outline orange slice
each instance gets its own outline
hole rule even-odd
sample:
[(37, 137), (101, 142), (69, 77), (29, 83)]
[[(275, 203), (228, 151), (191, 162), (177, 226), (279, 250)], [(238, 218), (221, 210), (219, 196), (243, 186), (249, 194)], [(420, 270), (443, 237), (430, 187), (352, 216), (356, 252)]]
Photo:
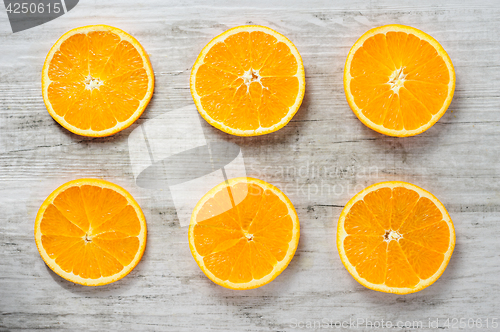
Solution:
[(152, 96), (154, 85), (154, 74), (148, 57), (145, 51), (136, 39), (120, 29), (104, 25), (92, 25), (73, 29), (62, 36), (49, 51), (42, 70), (42, 89), (44, 102), (50, 115), (61, 125), (75, 134), (86, 136), (109, 136), (130, 126), (143, 112)]
[(147, 231), (145, 218), (139, 205), (129, 193), (117, 185), (104, 180), (94, 179), (80, 179), (68, 182), (51, 193), (39, 209), (35, 223), (35, 238), (38, 250), (45, 263), (56, 273), (65, 279), (72, 282), (88, 286), (95, 286), (108, 284), (124, 277), (137, 265), (143, 254), (146, 244), (146, 235)]
[(201, 269), (209, 279), (221, 286), (237, 290), (257, 288), (270, 282), (278, 276), (288, 265), (295, 253), (299, 239), (299, 220), (292, 203), (279, 189), (261, 180), (243, 177), (223, 182), (208, 192), (198, 203), (193, 211), (189, 231), (189, 242), (192, 255)]
[(386, 25), (368, 31), (358, 39), (349, 52), (344, 71), (344, 87), (347, 100), (354, 113), (365, 125), (382, 134), (401, 137), (420, 134), (435, 124), (446, 111), (451, 102), (455, 87), (455, 73), (451, 60), (445, 50), (434, 38), (415, 28), (399, 25)]
[(261, 26), (250, 25), (235, 27), (216, 37), (202, 50), (193, 67), (191, 74), (191, 94), (202, 117), (213, 126), (229, 134), (240, 136), (253, 136), (267, 134), (278, 130), (288, 123), (300, 107), (305, 92), (305, 77), (302, 59), (295, 46), (285, 37), (272, 29)]
[(439, 200), (430, 193), (410, 183), (395, 181), (378, 183), (364, 189), (353, 197), (343, 209), (338, 223), (337, 238), (337, 245), (342, 262), (352, 276), (365, 287), (375, 290), (389, 293), (406, 294), (419, 291), (435, 282), (443, 273), (449, 261), (455, 246), (455, 233), (453, 224), (445, 208)]

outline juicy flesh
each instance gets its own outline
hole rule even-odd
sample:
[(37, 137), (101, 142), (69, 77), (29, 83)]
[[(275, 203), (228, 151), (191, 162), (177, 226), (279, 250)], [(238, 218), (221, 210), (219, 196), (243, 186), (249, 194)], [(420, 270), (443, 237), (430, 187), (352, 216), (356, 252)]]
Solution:
[(138, 236), (141, 230), (141, 225), (135, 210), (122, 195), (110, 189), (89, 185), (83, 185), (69, 188), (59, 194), (52, 203), (46, 209), (40, 224), (42, 246), (50, 258), (63, 270), (86, 279), (94, 279), (111, 276), (121, 271), (132, 262), (137, 253), (140, 243)]
[(298, 63), (288, 46), (271, 35), (260, 31), (252, 32), (239, 32), (228, 37), (223, 41), (217, 43), (209, 50), (204, 59), (204, 63), (199, 67), (196, 76), (195, 87), (204, 110), (212, 119), (231, 128), (242, 130), (254, 130), (260, 128), (268, 128), (278, 123), (289, 113), (290, 107), (294, 105), (299, 94)]
[(246, 283), (256, 279), (260, 279), (270, 274), (276, 265), (285, 258), (292, 238), (293, 230), (293, 222), (289, 214), (287, 205), (274, 193), (255, 184), (239, 183), (230, 187), (226, 187), (205, 203), (197, 215), (197, 222), (194, 228), (194, 242), (197, 253), (202, 256), (205, 267), (219, 279), (237, 283)]
[(374, 284), (382, 284), (392, 288), (412, 287), (419, 283), (421, 279), (427, 279), (436, 273), (440, 267), (450, 244), (450, 230), (448, 225), (443, 219), (442, 213), (430, 199), (421, 196), (415, 191), (401, 187), (392, 188), (382, 188), (367, 194), (364, 199), (357, 202), (352, 206), (344, 221), (344, 228), (347, 234), (344, 243), (345, 252), (348, 259), (361, 277)]
[(56, 114), (64, 118), (66, 122), (82, 130), (100, 131), (112, 128), (121, 122), (128, 120), (137, 110), (141, 101), (147, 93), (149, 79), (145, 69), (146, 65), (136, 48), (129, 42), (120, 38), (117, 34), (107, 31), (91, 31), (93, 32), (75, 34), (66, 39), (55, 53), (48, 68), (48, 75), (51, 82), (48, 87), (48, 98)]
[(388, 129), (399, 130), (414, 130), (428, 123), (434, 115), (440, 111), (449, 93), (450, 74), (444, 60), (430, 43), (413, 35), (402, 32), (389, 32), (377, 34), (367, 39), (354, 55), (350, 67), (350, 91), (357, 106), (369, 120)]

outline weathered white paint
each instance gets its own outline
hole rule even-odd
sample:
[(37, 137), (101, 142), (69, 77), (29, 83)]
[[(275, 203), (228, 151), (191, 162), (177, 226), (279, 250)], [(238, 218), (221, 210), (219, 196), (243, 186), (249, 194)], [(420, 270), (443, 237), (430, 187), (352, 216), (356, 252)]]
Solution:
[[(0, 14), (0, 330), (66, 329), (72, 331), (137, 330), (202, 331), (292, 331), (293, 319), (300, 321), (329, 319), (342, 321), (356, 319), (403, 321), (456, 318), (490, 318), (499, 317), (500, 227), (499, 153), (500, 125), (500, 9), (498, 1), (383, 1), (280, 1), (109, 1), (81, 1), (70, 13), (40, 26), (12, 35), (4, 9)], [(273, 283), (252, 291), (236, 292), (214, 285), (202, 274), (189, 252), (186, 228), (180, 228), (168, 190), (151, 191), (136, 187), (129, 160), (127, 139), (134, 126), (110, 138), (92, 139), (75, 136), (56, 124), (46, 111), (41, 95), (40, 73), (46, 53), (58, 37), (71, 28), (100, 22), (122, 28), (137, 37), (150, 55), (156, 77), (156, 88), (152, 101), (138, 123), (193, 103), (189, 90), (189, 71), (202, 47), (214, 36), (233, 26), (249, 23), (267, 25), (292, 39), (304, 58), (307, 84), (304, 102), (296, 116), (286, 127), (274, 134), (250, 138), (231, 137), (202, 122), (207, 139), (232, 141), (242, 147), (248, 175), (260, 178), (281, 187), (295, 204), (302, 225), (298, 252), (288, 268)], [(456, 226), (457, 240), (456, 250), (444, 275), (432, 286), (416, 294), (401, 296), (379, 293), (363, 288), (351, 277), (340, 262), (334, 241), (336, 222), (344, 203), (364, 186), (384, 180), (410, 181), (434, 193), (446, 205)], [(449, 110), (433, 128), (416, 137), (400, 139), (382, 136), (362, 125), (349, 109), (344, 96), (342, 80), (343, 66), (349, 47), (369, 28), (390, 23), (400, 23), (420, 28), (435, 37), (449, 53), (457, 72), (456, 94)], [(128, 277), (105, 287), (88, 288), (66, 282), (49, 270), (38, 255), (33, 237), (34, 216), (43, 199), (58, 185), (78, 177), (101, 177), (122, 185), (136, 197), (146, 213), (149, 230), (147, 247), (143, 260)]]

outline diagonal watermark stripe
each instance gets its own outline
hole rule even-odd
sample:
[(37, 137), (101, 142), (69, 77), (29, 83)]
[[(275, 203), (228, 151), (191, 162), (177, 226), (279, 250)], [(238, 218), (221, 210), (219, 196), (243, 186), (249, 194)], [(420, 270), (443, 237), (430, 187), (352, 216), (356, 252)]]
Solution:
[[(136, 183), (139, 187), (151, 189), (164, 189), (169, 190), (181, 227), (189, 225), (191, 214), (198, 201), (213, 187), (232, 178), (246, 176), (246, 170), (241, 150), (238, 145), (224, 141), (208, 142), (205, 137), (195, 105), (168, 112), (144, 123), (132, 131), (128, 140), (129, 151), (132, 169)], [(226, 207), (234, 207), (245, 197), (244, 193), (237, 198), (231, 197), (231, 203)]]

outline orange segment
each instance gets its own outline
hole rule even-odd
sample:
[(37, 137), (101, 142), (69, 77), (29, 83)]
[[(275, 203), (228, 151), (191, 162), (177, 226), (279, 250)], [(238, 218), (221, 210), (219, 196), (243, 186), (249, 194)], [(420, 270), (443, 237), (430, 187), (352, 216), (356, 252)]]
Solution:
[[(78, 82), (53, 82), (49, 87), (47, 93), (50, 99), (54, 109), (55, 113), (59, 116), (64, 117), (68, 111), (69, 107), (71, 107), (85, 89), (84, 83)], [(68, 103), (68, 99), (73, 102)]]
[(375, 216), (371, 213), (364, 201), (357, 201), (352, 207), (349, 215), (346, 216), (345, 225), (345, 230), (347, 234), (358, 235), (382, 235), (385, 233), (385, 229), (375, 220)]
[(223, 42), (217, 42), (205, 56), (203, 62), (205, 64), (216, 69), (230, 73), (234, 75), (239, 76), (243, 74), (244, 70), (241, 66), (240, 62), (235, 58), (229, 49), (227, 44)]
[[(381, 244), (376, 236), (364, 235), (352, 235), (345, 238), (344, 243), (345, 248), (345, 252), (351, 263), (355, 266), (357, 266), (365, 261), (367, 257), (373, 253)], [(382, 274), (385, 275), (385, 269)]]
[(72, 237), (57, 235), (42, 235), (41, 240), (46, 252), (49, 256), (49, 257), (54, 259), (60, 256), (62, 253), (81, 241), (81, 237)]
[(385, 217), (392, 214), (392, 206), (391, 202), (392, 190), (388, 188), (382, 188), (380, 189), (369, 193), (364, 197), (364, 201), (367, 207), (373, 215), (377, 222), (384, 230), (390, 228), (391, 220)]
[(261, 279), (265, 277), (273, 272), (273, 268), (277, 265), (278, 261), (272, 254), (269, 248), (263, 244), (256, 242), (250, 243), (251, 255), (252, 258), (250, 264), (251, 271), (251, 275), (256, 279)]
[[(222, 69), (213, 67), (204, 63), (199, 69), (199, 79), (197, 82), (198, 92), (201, 97), (207, 96), (224, 89), (229, 87), (233, 87), (238, 78), (238, 76)], [(235, 94), (233, 92), (231, 96)]]
[(379, 243), (374, 249), (374, 250), (368, 253), (364, 258), (356, 267), (360, 272), (360, 276), (364, 278), (373, 283), (379, 283), (383, 282), (387, 272), (387, 255), (388, 257), (387, 248), (387, 243)]
[(231, 53), (235, 62), (245, 71), (249, 70), (252, 65), (251, 57), (248, 56), (248, 50), (251, 49), (250, 38), (250, 32), (242, 32), (240, 33), (231, 35), (224, 40), (224, 44)]
[(455, 87), (455, 73), (451, 60), (445, 51), (435, 39), (420, 30), (411, 27), (399, 25), (387, 25), (370, 30), (358, 39), (349, 52), (344, 69), (344, 87), (348, 103), (355, 114), (363, 123), (374, 130), (387, 135), (403, 137), (416, 135), (426, 130), (436, 123), (446, 111), (451, 102)]
[(391, 228), (398, 231), (402, 224), (413, 210), (419, 199), (419, 194), (415, 191), (402, 186), (392, 189), (392, 200), (397, 201), (399, 204), (392, 204), (390, 219), (391, 224)]
[(444, 255), (443, 254), (419, 245), (403, 238), (400, 241), (400, 246), (406, 260), (410, 266), (412, 271), (418, 277), (417, 282), (419, 281), (418, 279), (427, 279), (433, 276), (439, 269), (444, 259)]
[(193, 67), (191, 74), (191, 93), (200, 114), (213, 126), (227, 133), (240, 136), (254, 136), (274, 132), (287, 124), (300, 107), (305, 92), (305, 78), (302, 60), (296, 48), (287, 38), (275, 31), (261, 26), (241, 26), (229, 30), (214, 38), (201, 52)]
[(81, 191), (79, 187), (71, 187), (61, 192), (54, 200), (51, 206), (56, 208), (60, 213), (64, 215), (65, 219), (69, 221), (79, 228), (84, 232), (88, 232), (90, 225), (82, 196)]
[[(229, 126), (233, 128), (239, 128), (244, 131), (250, 131), (255, 130), (259, 128), (259, 115), (258, 110), (255, 106), (251, 97), (251, 93), (246, 93), (251, 89), (242, 83), (237, 90), (233, 98), (233, 106), (229, 113), (226, 117), (224, 123)], [(245, 117), (241, 115), (245, 113)]]
[(271, 94), (270, 90), (264, 89), (263, 92), (261, 101), (259, 109), (259, 119), (260, 123), (266, 126), (271, 126), (274, 122), (274, 118), (285, 116), (288, 109), (281, 101)]
[(107, 181), (95, 179), (81, 179), (68, 182), (55, 190), (44, 202), (38, 212), (35, 223), (35, 238), (38, 250), (46, 264), (56, 273), (69, 281), (88, 286), (104, 285), (120, 279), (127, 275), (139, 262), (143, 254), (146, 243), (146, 223), (140, 207), (130, 194), (120, 187)]
[(297, 74), (299, 65), (296, 56), (291, 51), (290, 46), (285, 43), (280, 41), (274, 47), (263, 64), (258, 73), (263, 77), (297, 77), (296, 74)]
[(450, 228), (445, 221), (442, 220), (437, 223), (429, 225), (429, 226), (406, 232), (404, 237), (409, 241), (427, 248), (431, 248), (436, 251), (440, 253), (446, 253), (450, 240)]
[[(299, 80), (295, 77), (263, 77), (261, 80), (261, 85), (254, 84), (262, 89), (264, 88), (271, 92), (281, 103), (287, 107), (291, 107), (294, 103), (297, 95), (299, 91)], [(260, 96), (262, 94), (256, 94), (256, 96)]]
[(104, 92), (105, 87), (101, 87), (100, 91), (92, 91), (91, 98), (91, 104), (93, 108), (93, 112), (92, 117), (90, 121), (90, 126), (91, 130), (98, 131), (115, 126), (118, 122), (116, 116), (109, 116), (109, 114), (113, 114), (112, 110)]
[(92, 105), (92, 95), (90, 90), (84, 89), (80, 93), (72, 104), (67, 106), (68, 108), (64, 116), (64, 118), (67, 123), (84, 130), (90, 130), (91, 122), (93, 114), (86, 112), (88, 105)]
[(112, 55), (121, 39), (118, 35), (110, 31), (92, 31), (87, 33), (88, 40), (89, 46), (89, 68), (91, 76), (96, 77), (102, 73), (104, 67)]
[(77, 72), (85, 78), (89, 73), (89, 45), (87, 35), (83, 33), (75, 33), (63, 41), (60, 45), (59, 49), (63, 56), (65, 56), (69, 62), (73, 66), (73, 70)]
[(404, 244), (404, 238), (399, 243), (395, 241), (389, 241), (387, 251), (387, 257), (386, 276), (383, 284), (391, 290), (414, 289), (415, 287), (420, 281), (419, 277), (415, 273), (414, 268), (409, 262), (408, 258), (402, 249), (400, 244)]
[(143, 68), (133, 70), (129, 71), (121, 75), (115, 75), (111, 80), (107, 81), (107, 85), (111, 90), (119, 91), (136, 99), (139, 100), (143, 99), (147, 92), (148, 84), (147, 71)]
[(364, 43), (362, 47), (365, 51), (372, 59), (372, 61), (378, 62), (382, 66), (383, 66), (392, 73), (396, 68), (394, 63), (389, 52), (385, 34), (375, 34), (372, 38), (368, 38)]
[(117, 213), (113, 217), (109, 218), (109, 214), (102, 218), (102, 220), (108, 220), (99, 224), (94, 218), (93, 225), (93, 234), (98, 235), (110, 233), (115, 234), (118, 232), (127, 235), (131, 237), (136, 237), (140, 234), (141, 230), (141, 225), (139, 219), (135, 210), (131, 205), (126, 205)]
[(418, 229), (426, 227), (436, 223), (442, 220), (442, 213), (436, 205), (431, 199), (424, 197), (420, 197), (410, 213), (409, 213), (407, 218), (405, 219), (397, 230), (403, 233), (409, 232)]
[[(225, 121), (229, 116), (232, 109), (230, 105), (236, 92), (236, 88), (226, 87), (202, 97), (201, 98), (201, 102), (204, 108), (211, 114), (213, 119), (217, 121)], [(226, 103), (226, 101), (230, 101), (230, 103)]]
[(279, 38), (278, 38), (268, 31), (264, 30), (260, 31), (259, 30), (255, 30), (250, 33), (250, 56), (253, 70), (259, 70), (262, 68), (270, 53), (275, 48)]
[(287, 215), (274, 222), (270, 222), (269, 226), (265, 227), (260, 230), (256, 229), (254, 236), (255, 241), (265, 246), (269, 249), (271, 254), (279, 261), (283, 260), (288, 250), (290, 242), (292, 238), (292, 234), (289, 229), (293, 229), (293, 222), (291, 218)]
[[(401, 113), (397, 110), (399, 110), (400, 100), (399, 95), (393, 94), (392, 99), (388, 101), (388, 106), (383, 115), (380, 119), (383, 123), (384, 127), (389, 129), (398, 130), (398, 131), (403, 129), (403, 119)], [(369, 114), (367, 110), (367, 117)]]
[(140, 243), (138, 237), (131, 237), (115, 239), (106, 239), (101, 236), (97, 236), (92, 239), (96, 246), (100, 248), (107, 253), (115, 258), (124, 266), (129, 265), (135, 256), (135, 255), (139, 249)]
[(49, 236), (49, 235), (80, 238), (85, 235), (86, 230), (82, 230), (82, 228), (78, 227), (75, 223), (68, 220), (54, 204), (50, 204), (47, 208), (45, 212), (44, 217), (45, 222), (41, 224), (41, 230), (42, 234)]
[(455, 234), (453, 224), (446, 210), (440, 201), (430, 193), (412, 184), (394, 181), (379, 183), (366, 188), (354, 196), (344, 208), (339, 219), (337, 231), (337, 245), (342, 262), (352, 276), (361, 284), (371, 289), (388, 293), (405, 294), (416, 292), (434, 283), (445, 270), (455, 246)]
[(122, 40), (116, 47), (112, 54), (109, 58), (102, 71), (100, 74), (100, 78), (105, 81), (109, 80), (114, 77), (123, 75), (130, 72), (141, 68), (145, 68), (144, 60), (136, 46), (126, 40)]
[(94, 25), (74, 29), (66, 33), (56, 42), (47, 55), (42, 72), (42, 91), (45, 104), (50, 115), (65, 128), (76, 134), (87, 136), (109, 136), (128, 127), (142, 114), (152, 95), (154, 86), (154, 76), (148, 56), (136, 39), (120, 29), (103, 25)]
[(94, 186), (84, 186), (82, 189), (82, 196), (85, 202), (86, 210), (89, 221), (91, 224), (93, 229), (99, 229), (99, 226), (104, 224), (108, 220), (114, 218), (119, 212), (123, 212), (128, 206), (129, 202), (122, 194), (110, 188)]
[(193, 212), (189, 232), (189, 241), (192, 254), (202, 271), (214, 282), (224, 287), (232, 289), (250, 289), (259, 287), (270, 282), (284, 270), (293, 257), (297, 247), (299, 236), (299, 223), (297, 215), (290, 200), (277, 188), (261, 180), (243, 177), (245, 178), (235, 178), (220, 184), (208, 192), (199, 202)]
[(64, 55), (61, 51), (55, 51), (52, 57), (50, 65), (51, 70), (47, 73), (48, 77), (51, 81), (56, 82), (72, 83), (79, 82), (83, 83), (85, 77), (78, 69), (75, 65), (71, 63), (70, 59)]

